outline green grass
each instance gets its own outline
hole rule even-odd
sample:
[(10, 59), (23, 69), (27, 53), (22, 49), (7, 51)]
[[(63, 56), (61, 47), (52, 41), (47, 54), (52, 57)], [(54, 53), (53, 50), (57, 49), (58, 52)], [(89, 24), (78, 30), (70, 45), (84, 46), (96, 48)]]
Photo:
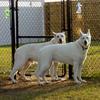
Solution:
[(92, 42), (91, 46), (89, 50), (87, 58), (84, 64), (83, 71), (84, 75), (87, 76), (94, 76), (94, 74), (97, 75), (95, 74), (100, 74), (100, 67), (99, 69), (100, 63), (100, 42), (99, 41), (97, 42)]
[[(84, 77), (88, 82), (88, 83), (80, 85), (77, 85), (73, 83), (74, 82), (68, 80), (63, 82), (57, 83), (48, 84), (48, 85), (42, 87), (37, 85), (31, 84), (31, 82), (27, 82), (15, 84), (9, 84), (9, 82), (7, 80), (8, 75), (11, 68), (11, 50), (10, 46), (4, 46), (0, 47), (0, 78), (1, 82), (0, 91), (0, 100), (61, 100), (59, 99), (64, 100), (100, 100), (100, 43), (99, 41), (97, 42), (92, 42), (91, 46), (89, 50), (87, 59), (84, 64), (83, 71), (83, 73), (82, 73)], [(6, 83), (7, 85), (4, 84)], [(31, 85), (28, 84), (30, 83)], [(4, 85), (1, 85), (2, 84)]]
[(11, 61), (12, 63), (11, 54), (11, 47), (9, 46), (3, 46), (1, 47), (0, 48), (0, 73), (5, 73), (10, 71), (11, 67)]

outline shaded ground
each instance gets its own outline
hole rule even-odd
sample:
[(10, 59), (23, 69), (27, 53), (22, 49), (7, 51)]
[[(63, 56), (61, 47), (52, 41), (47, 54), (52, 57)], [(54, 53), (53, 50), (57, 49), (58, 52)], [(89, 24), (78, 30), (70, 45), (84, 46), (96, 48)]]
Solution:
[(0, 85), (0, 94), (5, 95), (16, 95), (17, 92), (19, 92), (32, 91), (30, 90), (34, 91), (34, 92), (39, 90), (40, 92), (41, 90), (48, 91), (55, 91), (57, 89), (58, 91), (58, 89), (70, 86), (80, 86), (78, 87), (91, 84), (94, 84), (98, 82), (100, 83), (100, 78), (98, 77), (94, 77), (96, 78), (84, 78), (89, 81), (88, 82), (81, 85), (78, 85), (74, 83), (74, 82), (70, 80), (66, 80), (53, 82), (49, 84), (47, 84), (44, 86), (40, 86), (37, 84), (37, 80), (35, 79), (31, 81), (27, 81), (19, 80), (18, 81), (16, 84), (12, 84), (12, 82), (7, 78), (6, 78), (2, 80), (1, 78)]
[[(31, 89), (36, 90), (40, 89), (39, 90), (44, 88), (47, 89), (45, 88), (49, 89), (50, 88), (51, 90), (51, 87), (54, 87), (58, 85), (62, 84), (62, 82), (67, 84), (72, 81), (64, 81), (66, 80), (62, 81), (56, 81), (51, 83), (50, 81), (50, 84), (46, 84), (45, 86), (41, 86), (37, 84), (37, 80), (35, 79), (31, 81), (26, 81), (19, 79), (16, 84), (14, 84), (8, 79), (6, 78), (0, 81), (0, 94), (2, 94), (9, 93), (7, 94), (12, 93), (14, 94), (14, 91), (16, 95), (16, 91), (17, 92), (21, 91), (19, 92), (30, 90)], [(49, 77), (48, 80), (50, 80)]]

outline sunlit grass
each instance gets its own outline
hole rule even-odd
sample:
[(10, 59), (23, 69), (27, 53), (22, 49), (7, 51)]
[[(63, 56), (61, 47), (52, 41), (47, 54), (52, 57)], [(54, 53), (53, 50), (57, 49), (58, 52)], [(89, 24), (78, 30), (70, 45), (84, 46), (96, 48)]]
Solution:
[(91, 46), (90, 46), (87, 58), (85, 61), (84, 65), (83, 66), (83, 72), (84, 76), (94, 76), (94, 74), (97, 75), (95, 74), (100, 74), (100, 67), (99, 69), (100, 63), (100, 42), (99, 41), (97, 42), (92, 42)]
[(11, 47), (9, 46), (4, 46), (0, 47), (0, 73), (4, 73), (9, 72), (9, 71), (11, 68), (11, 64), (12, 60), (11, 55)]

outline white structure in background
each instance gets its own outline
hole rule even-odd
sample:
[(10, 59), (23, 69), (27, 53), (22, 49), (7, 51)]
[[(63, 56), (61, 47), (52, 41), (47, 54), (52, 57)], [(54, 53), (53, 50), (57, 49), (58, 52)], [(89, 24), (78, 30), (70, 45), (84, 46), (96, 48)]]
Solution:
[(5, 8), (9, 6), (9, 2), (7, 1), (0, 1), (0, 45), (9, 44), (11, 43), (10, 28), (10, 20), (8, 19), (6, 19), (5, 15), (4, 17), (4, 12)]
[(82, 6), (80, 2), (78, 1), (77, 5), (76, 6), (76, 10), (77, 8), (76, 12), (77, 14), (81, 14), (82, 12), (82, 7), (81, 9)]
[[(44, 35), (45, 32), (44, 27), (44, 0), (28, 0), (30, 1), (26, 0), (27, 1), (23, 0), (19, 0), (18, 4), (19, 8), (19, 35), (26, 36), (24, 35), (29, 36), (37, 36)], [(10, 18), (7, 19), (4, 15), (4, 9), (8, 7), (9, 7), (9, 2), (8, 0), (6, 1), (0, 1), (0, 45), (6, 45), (11, 44), (11, 40), (10, 27)], [(25, 40), (27, 39), (23, 40), (25, 39), (22, 40), (26, 42), (33, 41), (33, 39), (29, 39)]]

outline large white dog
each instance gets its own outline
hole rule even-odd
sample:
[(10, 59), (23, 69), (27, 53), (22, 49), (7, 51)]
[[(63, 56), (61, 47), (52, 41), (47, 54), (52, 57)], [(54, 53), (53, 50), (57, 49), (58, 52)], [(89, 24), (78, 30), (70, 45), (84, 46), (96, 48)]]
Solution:
[(82, 31), (80, 32), (81, 34), (80, 38), (74, 42), (72, 42), (60, 45), (61, 44), (56, 44), (43, 47), (40, 51), (38, 64), (40, 66), (38, 66), (36, 71), (35, 74), (38, 80), (39, 84), (45, 84), (43, 83), (47, 82), (44, 77), (45, 75), (45, 74), (50, 67), (51, 66), (51, 62), (53, 61), (57, 61), (65, 63), (72, 65), (73, 65), (73, 69), (74, 75), (73, 77), (76, 83), (86, 82), (87, 81), (83, 80), (82, 81), (81, 74), (82, 65), (85, 60), (87, 56), (87, 53), (91, 42), (91, 38), (90, 31), (88, 28), (88, 31), (85, 35)]
[[(40, 48), (41, 48), (48, 45), (59, 43), (65, 43), (66, 41), (65, 37), (65, 33), (64, 32), (58, 33), (54, 33), (53, 31), (54, 35), (54, 39), (53, 37), (49, 42), (39, 43), (37, 43), (27, 44), (20, 47), (16, 50), (14, 59), (15, 61), (14, 60), (14, 65), (10, 75), (10, 77), (13, 83), (16, 83), (16, 79), (15, 81), (14, 77), (17, 73), (19, 71), (21, 76), (25, 79), (28, 79), (25, 77), (25, 73), (28, 68), (29, 68), (30, 64), (29, 62), (36, 61), (38, 60), (38, 56)], [(56, 76), (57, 78), (57, 75), (51, 75), (53, 79), (53, 76)], [(54, 69), (53, 67), (51, 70)]]

